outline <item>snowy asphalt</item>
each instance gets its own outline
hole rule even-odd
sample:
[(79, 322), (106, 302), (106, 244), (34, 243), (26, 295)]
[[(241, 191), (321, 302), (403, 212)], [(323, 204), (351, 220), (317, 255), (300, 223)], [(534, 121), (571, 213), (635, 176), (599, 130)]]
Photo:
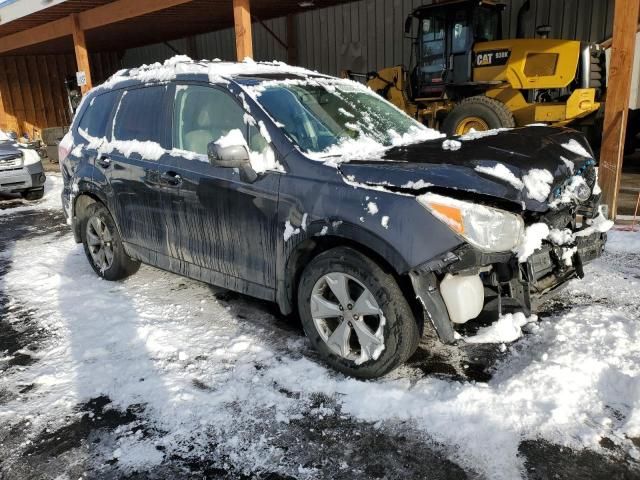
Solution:
[(357, 381), (332, 372), (319, 363), (295, 321), (279, 316), (274, 306), (147, 267), (123, 283), (101, 282), (90, 269), (81, 246), (75, 244), (59, 209), (60, 177), (50, 176), (44, 201), (33, 205), (14, 199), (0, 201), (0, 478), (88, 478), (435, 479), (637, 479), (640, 472), (640, 234), (614, 232), (606, 255), (587, 269), (587, 279), (573, 282), (557, 297), (543, 306), (539, 322), (528, 326), (528, 335), (506, 348), (495, 345), (433, 350), (426, 339), (408, 365), (375, 382)]

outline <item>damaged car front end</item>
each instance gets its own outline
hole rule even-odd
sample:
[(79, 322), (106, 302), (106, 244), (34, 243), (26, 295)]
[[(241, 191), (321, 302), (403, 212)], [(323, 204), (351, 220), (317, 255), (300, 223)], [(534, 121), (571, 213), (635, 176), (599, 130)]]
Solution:
[(589, 146), (578, 132), (541, 127), (532, 127), (504, 132), (492, 132), (461, 140), (456, 151), (442, 151), (439, 140), (389, 151), (385, 157), (401, 164), (348, 163), (340, 167), (344, 173), (363, 183), (380, 186), (401, 193), (411, 192), (428, 212), (447, 226), (460, 238), (462, 243), (409, 270), (409, 276), (426, 318), (435, 328), (441, 341), (452, 344), (458, 339), (457, 328), (480, 317), (495, 319), (506, 313), (522, 312), (529, 317), (547, 296), (562, 288), (571, 279), (584, 277), (584, 265), (600, 256), (604, 249), (607, 230), (613, 225), (607, 218), (607, 205), (601, 205), (596, 166)]
[[(310, 262), (315, 254), (347, 244), (395, 273), (423, 334), (431, 324), (442, 342), (499, 343), (515, 340), (522, 332), (517, 324), (517, 336), (479, 335), (481, 328), (490, 329), (511, 313), (511, 319), (528, 320), (543, 299), (575, 278), (584, 277), (584, 265), (601, 255), (610, 223), (605, 206), (601, 206), (594, 155), (582, 134), (571, 129), (540, 126), (470, 133), (450, 139), (421, 125), (355, 85), (324, 78), (307, 78), (300, 80), (246, 81), (243, 86), (295, 148), (286, 159), (292, 174), (281, 177), (280, 220), (286, 223), (283, 259), (296, 266), (298, 257)], [(348, 363), (333, 344), (327, 360), (335, 367), (354, 376), (376, 376), (387, 370), (368, 371)], [(290, 300), (296, 291), (295, 268), (279, 290), (278, 304), (285, 313), (292, 311)], [(320, 350), (342, 330), (344, 315), (337, 315), (337, 326), (329, 327), (314, 345)], [(306, 296), (298, 306), (304, 325)], [(313, 338), (318, 323), (304, 329)], [(367, 362), (381, 361), (369, 355)]]

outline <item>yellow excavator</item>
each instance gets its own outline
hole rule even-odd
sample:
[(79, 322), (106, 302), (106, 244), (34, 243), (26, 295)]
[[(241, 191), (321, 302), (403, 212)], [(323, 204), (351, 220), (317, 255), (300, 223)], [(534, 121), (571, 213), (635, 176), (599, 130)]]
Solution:
[[(577, 41), (549, 39), (550, 26), (536, 27), (538, 38), (502, 39), (502, 12), (505, 5), (487, 0), (450, 0), (419, 7), (410, 14), (405, 23), (405, 34), (409, 36), (417, 24), (417, 37), (413, 37), (415, 59), (409, 67), (396, 66), (365, 74), (345, 72), (351, 78), (364, 77), (371, 88), (418, 120), (451, 135), (461, 135), (469, 132), (539, 123), (561, 125), (582, 123), (586, 126), (594, 121), (605, 93), (605, 51), (596, 44)], [(522, 21), (531, 5), (527, 0), (518, 13), (518, 37), (522, 37)]]

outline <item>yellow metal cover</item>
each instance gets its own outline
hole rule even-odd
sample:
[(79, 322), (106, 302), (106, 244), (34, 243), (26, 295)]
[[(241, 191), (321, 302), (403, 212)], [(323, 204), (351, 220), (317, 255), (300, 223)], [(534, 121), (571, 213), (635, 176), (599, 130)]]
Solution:
[(575, 41), (548, 39), (512, 39), (506, 40), (479, 43), (474, 46), (474, 64), (473, 77), (474, 81), (506, 81), (515, 89), (554, 88), (563, 88), (569, 85), (575, 78), (580, 55), (580, 41)]

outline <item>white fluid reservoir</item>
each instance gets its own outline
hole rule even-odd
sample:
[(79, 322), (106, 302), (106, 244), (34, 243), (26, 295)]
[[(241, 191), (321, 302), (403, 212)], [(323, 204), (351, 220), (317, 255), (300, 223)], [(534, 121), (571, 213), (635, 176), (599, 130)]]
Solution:
[(464, 323), (478, 316), (482, 310), (484, 303), (484, 288), (481, 280), (479, 274), (471, 275), (456, 275), (446, 274), (440, 285), (440, 291), (448, 311), (451, 321), (458, 324)]

